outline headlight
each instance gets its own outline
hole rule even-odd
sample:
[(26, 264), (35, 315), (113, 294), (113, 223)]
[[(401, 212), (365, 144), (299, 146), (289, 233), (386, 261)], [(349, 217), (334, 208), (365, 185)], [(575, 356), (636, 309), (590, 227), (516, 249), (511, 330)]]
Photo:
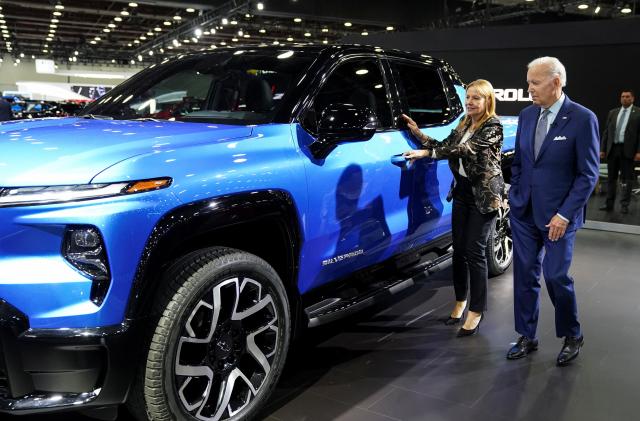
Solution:
[(103, 239), (97, 228), (92, 226), (69, 226), (66, 231), (62, 248), (62, 253), (65, 259), (81, 272), (93, 281), (90, 298), (97, 306), (101, 305), (106, 295), (110, 285), (110, 274), (109, 265)]
[(171, 185), (172, 179), (165, 176), (165, 178), (127, 182), (104, 184), (90, 184), (63, 186), (28, 187), (8, 188), (0, 188), (0, 207), (37, 205), (93, 199), (144, 192), (165, 188)]

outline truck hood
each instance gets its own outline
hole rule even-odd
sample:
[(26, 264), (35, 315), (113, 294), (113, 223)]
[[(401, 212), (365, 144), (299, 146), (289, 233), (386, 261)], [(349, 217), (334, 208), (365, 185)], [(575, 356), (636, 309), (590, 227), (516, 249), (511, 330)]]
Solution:
[(200, 144), (220, 143), (250, 136), (253, 127), (215, 124), (162, 121), (99, 120), (77, 118), (54, 118), (37, 120), (0, 123), (0, 186), (9, 187), (87, 184), (100, 172), (119, 162), (135, 156)]

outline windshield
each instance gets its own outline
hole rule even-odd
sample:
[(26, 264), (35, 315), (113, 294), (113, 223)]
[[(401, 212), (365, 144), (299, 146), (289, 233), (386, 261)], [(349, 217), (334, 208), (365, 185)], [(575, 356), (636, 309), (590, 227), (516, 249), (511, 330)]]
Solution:
[(84, 110), (83, 115), (111, 117), (115, 119), (156, 119), (243, 125), (268, 123), (272, 121), (284, 99), (309, 66), (313, 58), (307, 53), (278, 50), (251, 52), (231, 50), (223, 52), (181, 57), (151, 68), (117, 87)]

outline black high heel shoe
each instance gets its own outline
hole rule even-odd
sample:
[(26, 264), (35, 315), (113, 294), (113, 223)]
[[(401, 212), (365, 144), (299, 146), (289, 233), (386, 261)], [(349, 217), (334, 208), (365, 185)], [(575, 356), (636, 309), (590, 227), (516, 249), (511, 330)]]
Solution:
[(465, 329), (462, 326), (457, 333), (457, 337), (462, 337), (471, 336), (475, 334), (479, 331), (479, 327), (481, 322), (483, 318), (483, 313), (482, 313), (478, 322), (478, 323), (474, 329), (469, 330)]
[(449, 326), (452, 325), (458, 324), (462, 319), (462, 316), (457, 318), (455, 318), (450, 316), (446, 319), (443, 319), (444, 324)]

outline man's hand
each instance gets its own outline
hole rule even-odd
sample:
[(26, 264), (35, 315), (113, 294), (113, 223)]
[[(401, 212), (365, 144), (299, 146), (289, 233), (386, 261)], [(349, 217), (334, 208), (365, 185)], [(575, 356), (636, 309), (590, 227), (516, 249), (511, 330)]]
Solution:
[(556, 214), (546, 226), (549, 230), (549, 239), (552, 241), (556, 241), (564, 236), (565, 233), (568, 226), (568, 222), (567, 222), (557, 215)]
[(640, 161), (640, 152), (636, 153), (634, 157), (634, 161)]
[(418, 150), (414, 150), (408, 151), (403, 153), (403, 157), (404, 157), (409, 160), (410, 160), (411, 164), (417, 159), (419, 159), (431, 156), (431, 150), (425, 149), (422, 149)]
[(416, 122), (408, 116), (404, 114), (401, 114), (402, 118), (404, 119), (406, 123), (408, 128), (412, 134), (418, 141), (422, 142), (423, 135)]
[(602, 160), (606, 158), (606, 153), (603, 151), (601, 151), (600, 154), (600, 159)]

